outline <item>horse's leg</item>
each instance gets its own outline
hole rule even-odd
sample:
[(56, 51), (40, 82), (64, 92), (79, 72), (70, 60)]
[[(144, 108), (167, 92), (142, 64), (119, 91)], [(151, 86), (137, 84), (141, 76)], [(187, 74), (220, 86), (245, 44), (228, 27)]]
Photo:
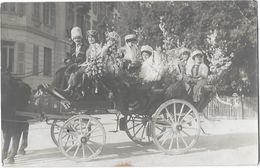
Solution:
[[(11, 132), (8, 126), (9, 126), (9, 123), (4, 122), (4, 124), (2, 120), (2, 129), (3, 137), (4, 143), (3, 141), (2, 156), (2, 164), (5, 158), (6, 160), (8, 153), (8, 151), (11, 139)], [(3, 126), (4, 125), (6, 126)]]
[(15, 160), (14, 159), (17, 153), (19, 145), (19, 143), (22, 131), (21, 124), (16, 123), (12, 126), (14, 127), (12, 139), (12, 147), (10, 153), (10, 154), (7, 159), (7, 163), (10, 164), (14, 164)]
[(18, 152), (19, 154), (24, 155), (25, 155), (25, 148), (27, 148), (28, 144), (28, 135), (29, 127), (29, 123), (24, 123), (23, 127), (24, 125), (22, 132), (23, 136), (22, 134), (22, 143)]

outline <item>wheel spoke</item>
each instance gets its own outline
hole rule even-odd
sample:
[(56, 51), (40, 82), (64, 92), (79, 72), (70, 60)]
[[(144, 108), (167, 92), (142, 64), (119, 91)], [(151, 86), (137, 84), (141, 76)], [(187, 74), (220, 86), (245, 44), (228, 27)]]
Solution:
[(146, 128), (147, 122), (143, 129), (141, 137), (141, 139), (143, 139), (144, 133)]
[(186, 131), (182, 130), (183, 133), (189, 137), (191, 137), (191, 135), (189, 135)]
[(177, 149), (179, 149), (179, 142), (178, 133), (176, 133), (176, 141)]
[(133, 137), (137, 137), (135, 136), (138, 134), (142, 127), (145, 127), (143, 125), (137, 130), (136, 134), (135, 132)]
[(82, 119), (81, 117), (79, 123), (80, 121), (80, 133), (83, 134), (82, 129)]
[(66, 152), (69, 152), (72, 148), (76, 146), (77, 144), (76, 143), (74, 144), (67, 149)]
[(80, 143), (77, 147), (77, 148), (73, 156), (74, 159), (75, 157), (76, 156), (81, 145)]
[(197, 128), (191, 127), (184, 127), (182, 128), (188, 129), (197, 130)]
[(86, 145), (87, 147), (91, 152), (93, 155), (95, 153), (92, 149), (87, 143)]
[(170, 113), (166, 107), (165, 108), (166, 111), (169, 115), (169, 117), (172, 123), (174, 123), (173, 119)]
[(174, 117), (175, 123), (177, 121), (176, 110), (176, 104), (174, 102)]
[(97, 125), (95, 128), (88, 132), (87, 133), (85, 136), (87, 136), (95, 131), (98, 127)]
[(185, 117), (186, 119), (186, 115), (187, 117), (192, 111), (192, 109), (190, 109), (181, 120), (180, 122), (181, 124)]
[(187, 146), (188, 148), (188, 146), (186, 142), (181, 134), (182, 133), (179, 133), (182, 140), (186, 148)]
[(178, 119), (178, 123), (179, 122), (183, 109), (185, 104), (182, 104), (182, 105)]
[(70, 137), (70, 134), (67, 138), (66, 142), (64, 146), (66, 147)]
[(94, 138), (104, 136), (102, 135), (97, 135), (93, 136), (90, 136), (90, 138)]
[(85, 146), (86, 145), (82, 144), (82, 148), (83, 158), (85, 158)]
[(156, 135), (156, 138), (158, 138), (158, 140), (162, 138), (164, 136), (162, 135), (166, 135), (164, 134), (170, 130), (170, 129), (167, 130), (162, 132), (158, 135)]
[(171, 134), (171, 132), (169, 132), (166, 137), (162, 143), (162, 147), (164, 144), (168, 139), (168, 138)]
[(173, 138), (174, 139), (172, 135), (171, 140), (169, 147), (169, 150), (171, 150), (173, 142)]
[(142, 123), (135, 125), (127, 129), (129, 130), (133, 128), (134, 127), (136, 127), (142, 124)]

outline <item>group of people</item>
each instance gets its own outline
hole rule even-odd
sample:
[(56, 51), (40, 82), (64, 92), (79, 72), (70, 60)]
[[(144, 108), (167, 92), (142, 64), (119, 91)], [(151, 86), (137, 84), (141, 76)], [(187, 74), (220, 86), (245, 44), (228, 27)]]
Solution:
[[(207, 82), (208, 68), (204, 63), (203, 53), (198, 50), (192, 52), (186, 48), (181, 48), (178, 53), (177, 60), (174, 62), (164, 62), (163, 55), (160, 51), (154, 50), (150, 45), (144, 45), (139, 48), (137, 44), (137, 38), (135, 34), (130, 34), (125, 36), (125, 46), (121, 47), (120, 36), (114, 31), (110, 32), (106, 34), (106, 42), (102, 47), (98, 42), (98, 32), (94, 30), (87, 31), (87, 38), (89, 45), (87, 49), (86, 46), (83, 42), (83, 37), (81, 29), (78, 26), (71, 29), (71, 38), (74, 43), (72, 47), (72, 54), (65, 59), (65, 63), (69, 66), (66, 67), (65, 74), (68, 78), (67, 88), (63, 90), (67, 92), (72, 92), (76, 87), (81, 86), (87, 81), (88, 85), (91, 85), (95, 93), (97, 93), (98, 78), (103, 76), (112, 74), (119, 77), (127, 72), (127, 76), (133, 77), (140, 80), (144, 83), (147, 83), (161, 80), (167, 70), (171, 67), (177, 72), (176, 79), (178, 80), (166, 88), (169, 94), (174, 94), (174, 90), (178, 89), (179, 86), (184, 87), (186, 91), (192, 93), (194, 102), (199, 102), (201, 94), (201, 89)], [(129, 84), (126, 79), (125, 84)], [(83, 96), (86, 93), (82, 92)]]

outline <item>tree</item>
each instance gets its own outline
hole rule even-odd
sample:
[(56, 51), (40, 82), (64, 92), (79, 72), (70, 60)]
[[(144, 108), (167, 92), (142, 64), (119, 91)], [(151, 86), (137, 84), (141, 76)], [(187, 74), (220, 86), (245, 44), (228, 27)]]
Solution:
[[(248, 79), (252, 93), (257, 86), (252, 82), (257, 80), (258, 76), (250, 74), (257, 69), (256, 59), (257, 43), (257, 1), (216, 1), (176, 2), (170, 1), (168, 2), (126, 2), (134, 7), (128, 8), (127, 15), (122, 15), (121, 19), (128, 23), (124, 25), (130, 28), (124, 28), (122, 33), (125, 34), (124, 30), (128, 31), (132, 29), (136, 29), (140, 27), (143, 31), (143, 38), (141, 41), (142, 44), (149, 44), (154, 47), (157, 45), (161, 45), (165, 50), (178, 47), (183, 46), (193, 49), (201, 49), (206, 56), (212, 74), (216, 73), (222, 68), (226, 71), (228, 70), (227, 74), (223, 76), (221, 82), (224, 84), (230, 83), (230, 77), (235, 80), (241, 80), (241, 75), (239, 72), (239, 67), (246, 67), (246, 73), (248, 73)], [(166, 34), (159, 28), (160, 23), (165, 23), (164, 27)]]

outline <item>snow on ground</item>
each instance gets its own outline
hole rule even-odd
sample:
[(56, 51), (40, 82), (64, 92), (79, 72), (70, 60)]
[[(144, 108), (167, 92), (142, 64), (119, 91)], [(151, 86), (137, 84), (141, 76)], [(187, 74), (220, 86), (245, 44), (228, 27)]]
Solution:
[(75, 167), (80, 166), (114, 166), (120, 164), (129, 164), (133, 166), (179, 166), (202, 165), (248, 165), (257, 164), (258, 156), (258, 142), (257, 140), (258, 124), (257, 120), (232, 120), (210, 121), (203, 121), (202, 126), (206, 134), (201, 134), (201, 135), (197, 143), (192, 150), (185, 154), (172, 156), (166, 155), (159, 151), (155, 145), (147, 146), (144, 147), (136, 144), (129, 139), (123, 130), (117, 133), (109, 132), (115, 130), (116, 126), (115, 115), (103, 115), (100, 120), (104, 125), (107, 137), (105, 145), (102, 152), (95, 160), (88, 162), (75, 162), (67, 159), (52, 142), (50, 135), (50, 127), (44, 123), (38, 123), (30, 125), (29, 138), (29, 144), (26, 157), (17, 155), (15, 167), (20, 166), (24, 167), (33, 166), (53, 166), (57, 167), (62, 166), (71, 166)]

